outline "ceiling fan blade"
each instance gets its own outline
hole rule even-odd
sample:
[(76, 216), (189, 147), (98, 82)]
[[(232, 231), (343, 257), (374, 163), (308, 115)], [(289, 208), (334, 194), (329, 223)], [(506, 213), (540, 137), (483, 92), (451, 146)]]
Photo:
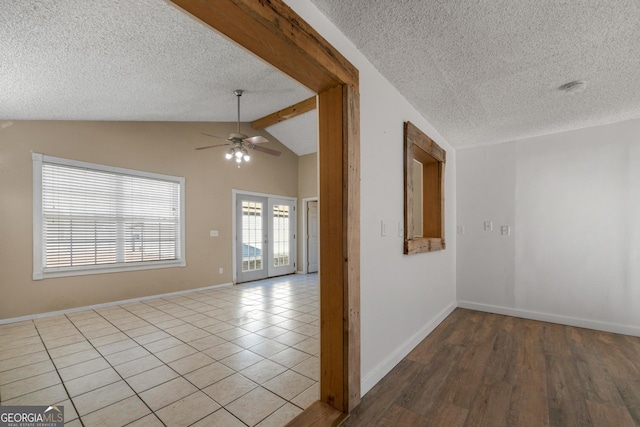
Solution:
[(250, 144), (259, 144), (269, 142), (267, 139), (262, 136), (258, 136), (249, 137), (242, 140)]
[(280, 156), (281, 152), (276, 150), (260, 146), (251, 145), (250, 148), (256, 151), (262, 152), (271, 155), (276, 156)]
[(229, 139), (227, 138), (226, 138), (218, 136), (205, 133), (200, 133), (203, 135), (211, 137), (220, 139), (225, 140)]
[(207, 146), (195, 148), (195, 150), (201, 150), (218, 147), (232, 145), (231, 143), (227, 143), (225, 144), (219, 144)]

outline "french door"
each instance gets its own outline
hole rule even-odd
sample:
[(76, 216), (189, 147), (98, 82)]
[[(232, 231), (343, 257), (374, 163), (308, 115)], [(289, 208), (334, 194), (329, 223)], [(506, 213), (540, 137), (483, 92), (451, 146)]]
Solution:
[(296, 269), (296, 199), (236, 193), (236, 274), (238, 283), (294, 273)]

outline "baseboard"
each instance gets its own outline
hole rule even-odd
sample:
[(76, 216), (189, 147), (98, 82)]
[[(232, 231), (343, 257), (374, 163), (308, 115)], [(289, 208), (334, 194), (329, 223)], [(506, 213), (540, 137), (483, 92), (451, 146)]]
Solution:
[(457, 306), (455, 302), (449, 305), (433, 318), (416, 333), (407, 340), (388, 357), (371, 371), (363, 377), (361, 384), (361, 395), (363, 396), (370, 390), (404, 358), (442, 322), (454, 311)]
[(507, 307), (484, 304), (467, 301), (458, 301), (458, 307), (504, 315), (565, 325), (621, 334), (640, 337), (640, 327), (592, 320), (541, 312), (511, 308)]
[(85, 310), (98, 309), (118, 305), (133, 303), (158, 298), (177, 296), (195, 292), (208, 290), (225, 287), (233, 286), (233, 283), (224, 283), (224, 284), (173, 292), (142, 297), (98, 304), (61, 310), (24, 316), (5, 319), (0, 319), (0, 325), (54, 316), (72, 313)]

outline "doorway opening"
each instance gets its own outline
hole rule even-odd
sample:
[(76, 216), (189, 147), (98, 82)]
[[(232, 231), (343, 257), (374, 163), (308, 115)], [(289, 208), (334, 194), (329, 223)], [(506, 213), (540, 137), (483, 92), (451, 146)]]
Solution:
[(320, 255), (323, 272), (320, 280), (321, 340), (320, 399), (303, 413), (295, 425), (309, 425), (309, 421), (322, 419), (328, 424), (341, 421), (360, 401), (360, 132), (360, 103), (358, 70), (301, 17), (281, 0), (273, 0), (269, 2), (229, 1), (170, 0), (175, 4), (318, 94), (319, 164), (319, 188), (322, 246)]
[(318, 197), (304, 198), (302, 204), (302, 213), (303, 225), (301, 234), (303, 239), (302, 244), (302, 272), (307, 274), (319, 272), (319, 250), (320, 246), (319, 231), (319, 224)]

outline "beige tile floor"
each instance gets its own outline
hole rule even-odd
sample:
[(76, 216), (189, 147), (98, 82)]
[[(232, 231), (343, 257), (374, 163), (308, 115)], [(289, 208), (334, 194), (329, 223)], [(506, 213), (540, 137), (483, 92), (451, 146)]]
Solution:
[(0, 325), (0, 405), (64, 405), (66, 426), (87, 426), (282, 426), (318, 398), (319, 357), (318, 284), (317, 275), (294, 275), (246, 284), (127, 304)]

